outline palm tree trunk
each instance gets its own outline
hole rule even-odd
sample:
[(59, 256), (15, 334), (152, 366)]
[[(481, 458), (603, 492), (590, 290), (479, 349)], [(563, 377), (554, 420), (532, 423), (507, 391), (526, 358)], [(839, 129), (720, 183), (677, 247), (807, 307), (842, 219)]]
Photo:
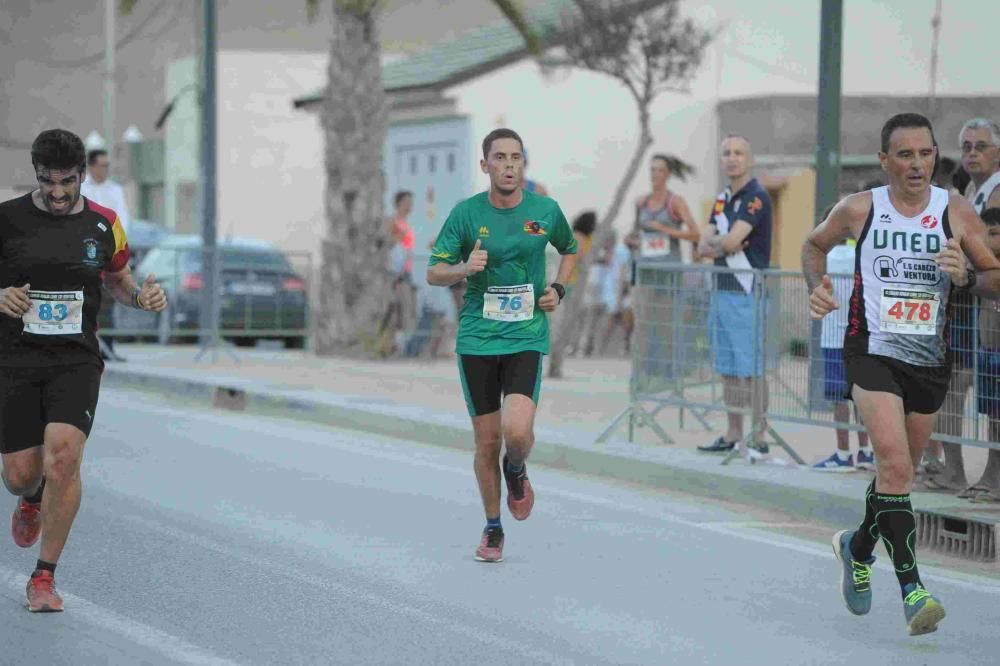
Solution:
[(321, 122), (325, 137), (326, 190), (325, 195), (326, 233), (322, 244), (319, 306), (316, 349), (319, 354), (346, 353), (356, 355), (370, 349), (376, 326), (387, 306), (389, 289), (386, 265), (388, 246), (383, 220), (384, 177), (382, 159), (387, 123), (387, 103), (382, 80), (381, 57), (375, 3), (349, 3), (335, 1), (326, 98), (321, 112)]
[(552, 343), (550, 353), (549, 376), (553, 378), (562, 378), (565, 353), (569, 341), (577, 334), (582, 316), (584, 297), (587, 288), (590, 270), (596, 253), (593, 248), (601, 247), (619, 213), (628, 190), (637, 174), (645, 154), (653, 143), (650, 126), (650, 118), (647, 104), (640, 103), (640, 134), (632, 156), (624, 173), (617, 187), (611, 204), (595, 231), (590, 253), (581, 259), (577, 265), (577, 276), (576, 287), (567, 300), (560, 313), (555, 338)]

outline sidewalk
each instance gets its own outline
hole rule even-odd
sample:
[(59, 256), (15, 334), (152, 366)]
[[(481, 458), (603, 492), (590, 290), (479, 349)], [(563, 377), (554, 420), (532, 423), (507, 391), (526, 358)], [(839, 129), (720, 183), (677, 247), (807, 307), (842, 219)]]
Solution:
[[(228, 390), (249, 412), (287, 417), (471, 450), (471, 431), (454, 360), (420, 361), (352, 361), (334, 358), (317, 358), (301, 351), (220, 349), (196, 362), (197, 346), (116, 345), (128, 362), (107, 364), (103, 385), (118, 388), (140, 388), (211, 404), (219, 388)], [(795, 466), (751, 465), (739, 458), (724, 467), (719, 456), (695, 452), (695, 446), (714, 440), (724, 424), (724, 413), (708, 415), (713, 431), (707, 431), (688, 413), (681, 429), (678, 409), (664, 408), (656, 420), (677, 444), (661, 445), (647, 428), (636, 429), (636, 442), (628, 443), (625, 423), (615, 430), (606, 445), (593, 443), (606, 426), (627, 407), (628, 361), (621, 359), (573, 359), (567, 359), (567, 379), (544, 379), (536, 425), (537, 442), (531, 460), (544, 465), (699, 495), (732, 499), (830, 525), (849, 526), (860, 520), (861, 498), (871, 477), (866, 473), (824, 474)], [(835, 448), (832, 429), (775, 422), (775, 428), (808, 463), (826, 456)], [(983, 516), (992, 523), (1000, 512), (944, 494), (915, 492), (915, 504), (919, 509)], [(968, 448), (966, 455), (967, 472), (974, 481), (985, 463), (985, 450)]]

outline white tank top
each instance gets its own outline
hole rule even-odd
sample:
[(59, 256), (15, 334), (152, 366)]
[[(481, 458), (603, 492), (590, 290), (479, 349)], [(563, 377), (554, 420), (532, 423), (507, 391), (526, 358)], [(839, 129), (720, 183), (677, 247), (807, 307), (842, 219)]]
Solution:
[(949, 192), (932, 186), (929, 202), (925, 210), (913, 217), (905, 217), (895, 209), (889, 198), (888, 186), (872, 189), (872, 207), (856, 248), (854, 289), (851, 297), (849, 323), (845, 336), (845, 354), (870, 354), (890, 357), (910, 364), (927, 366), (947, 364), (947, 347), (944, 337), (951, 283), (949, 275), (938, 270), (934, 258), (952, 236), (948, 218)]
[(997, 171), (969, 196), (977, 214), (981, 215), (986, 205), (994, 190), (1000, 186), (1000, 171)]

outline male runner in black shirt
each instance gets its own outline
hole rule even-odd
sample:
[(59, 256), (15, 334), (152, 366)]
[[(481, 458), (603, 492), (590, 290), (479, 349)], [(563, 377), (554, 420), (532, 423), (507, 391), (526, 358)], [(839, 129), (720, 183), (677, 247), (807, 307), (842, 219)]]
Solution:
[(61, 612), (64, 606), (54, 586), (54, 571), (81, 502), (80, 468), (83, 451), (95, 415), (103, 364), (96, 334), (102, 280), (119, 303), (159, 312), (167, 306), (164, 293), (151, 274), (140, 287), (135, 283), (128, 267), (128, 247), (125, 232), (115, 212), (80, 196), (80, 187), (85, 177), (86, 155), (83, 143), (77, 135), (58, 129), (41, 132), (32, 144), (31, 156), (39, 188), (31, 193), (0, 204), (0, 448), (3, 464), (2, 479), (8, 490), (19, 497), (12, 519), (12, 535), (17, 546), (30, 547), (41, 537), (39, 560), (27, 586), (27, 607), (32, 612)]

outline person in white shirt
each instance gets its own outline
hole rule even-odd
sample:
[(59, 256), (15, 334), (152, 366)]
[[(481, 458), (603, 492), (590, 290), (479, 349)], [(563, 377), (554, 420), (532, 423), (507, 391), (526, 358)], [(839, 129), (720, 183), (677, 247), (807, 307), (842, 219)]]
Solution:
[[(123, 229), (128, 234), (130, 230), (130, 217), (124, 189), (121, 185), (113, 181), (108, 177), (110, 163), (107, 151), (103, 149), (94, 149), (87, 152), (87, 174), (79, 190), (82, 196), (116, 212)], [(107, 336), (99, 336), (102, 355), (107, 360), (125, 360), (114, 351), (114, 338)]]
[(128, 233), (130, 226), (130, 217), (124, 189), (120, 184), (113, 181), (108, 177), (110, 163), (107, 151), (103, 149), (96, 149), (88, 152), (87, 159), (87, 176), (81, 187), (81, 195), (101, 205), (116, 211), (124, 230)]
[[(846, 423), (851, 419), (847, 395), (849, 390), (843, 351), (845, 333), (848, 323), (848, 310), (840, 309), (822, 319), (821, 344), (824, 368), (824, 398), (834, 406), (834, 418), (837, 423)], [(829, 457), (813, 465), (812, 469), (825, 472), (836, 472), (860, 470), (874, 470), (873, 452), (866, 431), (858, 431), (859, 448), (856, 462), (850, 451), (849, 430), (842, 428), (836, 428), (837, 450)], [(827, 256), (827, 271), (832, 280), (834, 295), (840, 304), (849, 302), (853, 287), (856, 249), (852, 240), (831, 249)], [(823, 219), (829, 216), (829, 210), (823, 215)]]

